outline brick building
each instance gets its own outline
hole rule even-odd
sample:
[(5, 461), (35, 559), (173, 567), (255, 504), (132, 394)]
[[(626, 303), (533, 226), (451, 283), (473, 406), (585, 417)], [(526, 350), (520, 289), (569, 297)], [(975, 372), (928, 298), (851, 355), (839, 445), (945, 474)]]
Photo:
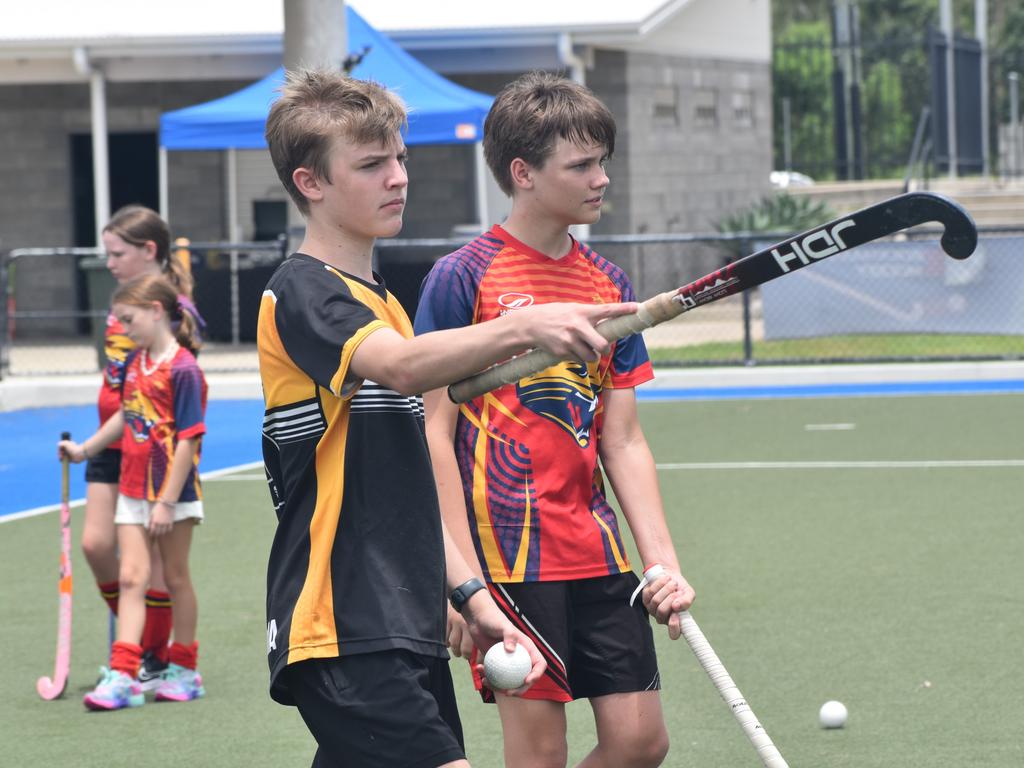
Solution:
[[(491, 94), (516, 75), (531, 69), (561, 70), (586, 83), (610, 106), (620, 127), (605, 215), (593, 232), (622, 233), (707, 231), (722, 216), (765, 193), (771, 166), (770, 0), (641, 0), (620, 4), (523, 0), (514, 4), (350, 0), (350, 4), (369, 22), (437, 72), (462, 85)], [(116, 0), (92, 7), (69, 0), (49, 0), (18, 12), (0, 33), (0, 248), (87, 245), (95, 243), (91, 134), (96, 121), (95, 103), (102, 103), (109, 141), (111, 209), (136, 200), (158, 207), (158, 126), (160, 113), (230, 94), (281, 65), (283, 1), (140, 3)], [(402, 237), (446, 237), (455, 227), (477, 223), (472, 145), (419, 146), (411, 153), (409, 205)], [(226, 207), (226, 158), (224, 152), (169, 152), (167, 211), (174, 233), (205, 241), (227, 239), (231, 232)], [(238, 234), (244, 239), (267, 234), (264, 215), (286, 199), (263, 149), (237, 152)], [(54, 305), (74, 301), (74, 275), (43, 259), (19, 276), (19, 296), (50, 296)], [(495, 187), (488, 196), (487, 218), (499, 219), (505, 204)]]

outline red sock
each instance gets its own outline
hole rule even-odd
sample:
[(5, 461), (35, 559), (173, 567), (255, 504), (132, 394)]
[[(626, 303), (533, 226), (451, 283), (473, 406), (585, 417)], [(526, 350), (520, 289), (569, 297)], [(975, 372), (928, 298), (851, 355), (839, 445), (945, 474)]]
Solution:
[(176, 664), (191, 670), (195, 670), (197, 666), (198, 646), (197, 640), (187, 646), (175, 641), (171, 644), (169, 657), (170, 663)]
[(118, 611), (119, 591), (119, 581), (104, 583), (97, 583), (101, 596), (108, 605), (112, 613), (116, 616)]
[(146, 618), (141, 643), (144, 652), (150, 652), (157, 658), (166, 663), (168, 659), (168, 648), (172, 627), (172, 604), (170, 596), (167, 592), (152, 590), (147, 591), (145, 596), (146, 606)]
[(142, 649), (140, 645), (121, 641), (115, 641), (111, 648), (111, 656), (110, 665), (111, 669), (121, 671), (129, 675), (133, 678), (137, 677), (139, 667), (141, 663)]

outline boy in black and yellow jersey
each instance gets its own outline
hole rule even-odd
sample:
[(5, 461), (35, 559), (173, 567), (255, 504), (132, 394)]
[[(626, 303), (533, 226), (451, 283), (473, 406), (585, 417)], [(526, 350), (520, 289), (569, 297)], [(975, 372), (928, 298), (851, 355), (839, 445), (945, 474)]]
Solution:
[(478, 647), (524, 645), (534, 663), (523, 690), (542, 676), (545, 665), (534, 644), (505, 618), (449, 539), (440, 516), (425, 438), (420, 392), (441, 387), (533, 346), (569, 359), (594, 360), (609, 347), (593, 326), (606, 317), (635, 311), (636, 304), (551, 304), (520, 309), (488, 323), (414, 337), (408, 317), (371, 268), (372, 243), (400, 231), (408, 181), (402, 135), (407, 113), (399, 99), (379, 85), (324, 71), (292, 72), (267, 120), (266, 138), (278, 176), (306, 218), (306, 234), (300, 249), (283, 263), (269, 281), (260, 306), (258, 345), (266, 412), (263, 429), (264, 460), (278, 524), (268, 567), (267, 615), (272, 698), (296, 706), (319, 744), (313, 766), (467, 766), (447, 662), (445, 594), (462, 613)]

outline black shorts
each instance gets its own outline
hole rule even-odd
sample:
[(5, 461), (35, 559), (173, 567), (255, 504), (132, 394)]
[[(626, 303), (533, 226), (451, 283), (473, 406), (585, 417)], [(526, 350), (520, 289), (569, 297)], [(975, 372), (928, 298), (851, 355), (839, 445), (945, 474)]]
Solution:
[(431, 768), (465, 758), (463, 735), (447, 659), (418, 655), (404, 649), (298, 662), (286, 667), (287, 685), (304, 721), (319, 745), (312, 768), (385, 768)]
[[(604, 695), (660, 689), (660, 679), (649, 617), (639, 598), (632, 607), (628, 601), (640, 581), (634, 573), (567, 581), (490, 584), (489, 589), (498, 605), (518, 628), (532, 638), (547, 662), (546, 674), (524, 694), (524, 698), (565, 702)], [(493, 701), (493, 693), (475, 681), (485, 701)]]
[(121, 450), (108, 448), (88, 460), (85, 472), (85, 479), (87, 483), (94, 483), (119, 484), (121, 459)]

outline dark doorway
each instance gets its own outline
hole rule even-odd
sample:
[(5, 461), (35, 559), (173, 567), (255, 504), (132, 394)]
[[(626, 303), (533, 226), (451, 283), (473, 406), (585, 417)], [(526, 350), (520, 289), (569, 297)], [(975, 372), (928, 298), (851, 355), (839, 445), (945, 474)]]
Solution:
[[(108, 135), (110, 207), (111, 214), (122, 206), (131, 203), (139, 203), (157, 210), (159, 203), (157, 138), (155, 133), (116, 133)], [(92, 134), (72, 134), (71, 145), (74, 247), (96, 246), (93, 171)], [(106, 306), (106, 299), (113, 285), (104, 267), (95, 265), (88, 270), (76, 269), (77, 310), (101, 309)], [(102, 323), (96, 329), (87, 317), (78, 321), (78, 333), (102, 333)]]
[[(156, 133), (114, 133), (108, 135), (110, 206), (111, 214), (122, 206), (131, 203), (139, 203), (157, 210), (159, 205), (157, 138)], [(86, 247), (97, 245), (95, 238), (95, 217), (94, 204), (92, 139), (91, 134), (76, 134), (71, 136), (72, 184), (74, 219), (74, 246)]]

